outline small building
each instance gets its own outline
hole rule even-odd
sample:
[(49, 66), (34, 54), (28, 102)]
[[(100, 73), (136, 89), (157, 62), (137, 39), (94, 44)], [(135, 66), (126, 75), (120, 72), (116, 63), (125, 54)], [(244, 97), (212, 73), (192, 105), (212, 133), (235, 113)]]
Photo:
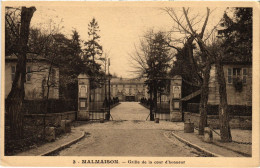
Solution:
[[(232, 115), (251, 115), (252, 111), (252, 62), (231, 62), (225, 61), (227, 62), (223, 62), (223, 67), (226, 85), (227, 101), (229, 108), (231, 111)], [(208, 99), (208, 106), (210, 107), (208, 110), (208, 114), (218, 114), (218, 109), (217, 107), (220, 103), (219, 86), (217, 78), (217, 73), (215, 65), (212, 65), (210, 72), (209, 90)], [(190, 94), (184, 95), (182, 99), (183, 110), (195, 113), (199, 113), (200, 90), (193, 90)]]
[[(223, 67), (226, 84), (227, 101), (228, 105), (228, 111), (230, 118), (229, 124), (231, 128), (236, 129), (252, 129), (252, 63), (248, 62), (223, 62)], [(218, 107), (220, 103), (219, 85), (217, 79), (217, 74), (215, 65), (212, 65), (210, 73), (209, 90), (208, 98), (207, 119), (207, 123), (211, 128), (219, 129), (219, 111)], [(200, 118), (199, 109), (200, 94), (200, 90), (198, 90), (182, 98), (183, 113), (184, 117), (184, 121), (190, 121), (194, 123), (196, 127), (198, 127)]]
[[(252, 106), (252, 63), (248, 62), (223, 62), (223, 68), (225, 77), (226, 85), (227, 97), (228, 105), (235, 105)], [(208, 104), (216, 105), (219, 104), (220, 99), (219, 96), (219, 90), (217, 78), (217, 74), (215, 66), (213, 65), (211, 69), (210, 74), (209, 91)]]
[[(51, 64), (47, 59), (38, 55), (32, 54), (27, 54), (26, 73), (26, 81), (24, 85), (25, 89), (25, 99), (30, 100), (39, 99), (43, 99), (47, 94), (47, 85), (48, 75), (49, 77), (49, 81), (51, 85), (49, 89), (49, 99), (59, 99), (59, 68), (54, 64), (52, 65), (52, 69), (50, 73), (49, 72)], [(10, 55), (5, 57), (5, 97), (6, 99), (8, 95), (11, 90), (13, 81), (15, 76), (17, 60), (17, 56), (13, 55)]]

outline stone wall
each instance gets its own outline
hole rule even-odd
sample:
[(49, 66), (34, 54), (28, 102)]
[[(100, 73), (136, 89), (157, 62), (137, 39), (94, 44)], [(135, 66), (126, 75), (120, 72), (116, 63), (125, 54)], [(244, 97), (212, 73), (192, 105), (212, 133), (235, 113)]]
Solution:
[[(252, 128), (252, 117), (250, 116), (231, 116), (231, 119), (229, 123), (230, 123), (230, 127), (233, 129), (246, 129), (251, 130)], [(185, 112), (184, 119), (184, 121), (188, 121), (189, 119), (193, 124), (194, 122), (195, 127), (198, 127), (199, 125), (199, 114), (193, 113)], [(219, 127), (219, 116), (217, 115), (208, 115), (207, 117), (207, 121), (209, 126), (215, 129), (218, 129)]]
[(76, 116), (77, 112), (75, 111), (68, 111), (70, 112), (58, 113), (49, 113), (45, 115), (46, 114), (26, 114), (24, 117), (25, 121), (25, 125), (34, 125), (38, 126), (43, 125), (44, 120), (44, 116), (45, 116), (46, 124), (47, 126), (51, 126), (58, 127), (61, 125), (61, 120), (69, 120), (73, 121), (76, 120)]

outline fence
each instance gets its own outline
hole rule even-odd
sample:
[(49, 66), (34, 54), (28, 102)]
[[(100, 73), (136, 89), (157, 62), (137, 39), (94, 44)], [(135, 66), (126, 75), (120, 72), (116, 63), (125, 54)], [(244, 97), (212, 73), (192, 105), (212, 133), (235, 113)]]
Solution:
[(90, 102), (89, 112), (90, 118), (90, 120), (99, 120), (100, 118), (104, 118), (105, 120), (105, 114), (109, 112), (109, 107), (110, 107), (110, 109), (119, 103), (119, 100), (117, 96), (116, 98), (114, 98), (110, 99), (110, 106), (109, 105), (109, 103), (107, 99), (106, 99), (103, 101), (94, 101)]
[[(228, 105), (228, 111), (231, 116), (252, 116), (252, 106), (238, 105)], [(199, 113), (199, 103), (188, 103), (186, 107), (184, 107), (184, 111), (190, 112), (193, 113)], [(218, 115), (218, 105), (212, 105), (208, 104), (207, 109), (207, 114), (210, 115)]]
[[(77, 100), (71, 99), (50, 99), (48, 100), (24, 100), (23, 103), (22, 110), (24, 113), (25, 114), (43, 114), (47, 112), (48, 113), (59, 113), (69, 111), (73, 111), (77, 110)], [(8, 105), (7, 101), (6, 100), (5, 103), (6, 109)]]
[[(230, 119), (229, 124), (231, 129), (242, 129), (251, 130), (252, 128), (252, 117), (250, 116), (231, 116)], [(200, 115), (196, 113), (193, 113), (185, 112), (184, 119), (185, 121), (189, 121), (193, 123), (197, 127), (199, 127), (199, 121)], [(215, 129), (219, 129), (219, 116), (217, 115), (208, 115), (207, 118), (207, 124), (211, 127)]]
[[(169, 101), (163, 101), (161, 102), (157, 102), (157, 110), (155, 111), (154, 112), (155, 117), (160, 119), (161, 120), (170, 120), (170, 105)], [(143, 98), (140, 100), (141, 105), (142, 105), (148, 109), (150, 109), (150, 104), (153, 102), (149, 99)]]

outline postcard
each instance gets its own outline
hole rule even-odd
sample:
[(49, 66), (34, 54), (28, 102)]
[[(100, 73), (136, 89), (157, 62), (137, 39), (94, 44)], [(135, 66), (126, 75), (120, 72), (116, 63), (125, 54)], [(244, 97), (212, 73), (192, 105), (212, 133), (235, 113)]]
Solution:
[(259, 167), (259, 17), (259, 3), (255, 2), (193, 1), (149, 1), (144, 2), (122, 1), (19, 1), (3, 1), (2, 5), (1, 114), (1, 166), (52, 167), (205, 167)]

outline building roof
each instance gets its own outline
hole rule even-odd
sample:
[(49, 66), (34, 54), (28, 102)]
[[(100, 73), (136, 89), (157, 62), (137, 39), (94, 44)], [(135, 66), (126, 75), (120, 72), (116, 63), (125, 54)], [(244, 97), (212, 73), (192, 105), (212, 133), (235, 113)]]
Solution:
[(202, 90), (198, 90), (185, 97), (180, 100), (184, 101), (187, 101), (199, 95), (200, 95), (201, 91)]
[(144, 78), (137, 79), (125, 78), (112, 78), (111, 80), (111, 84), (144, 84), (145, 80)]
[(246, 61), (230, 61), (226, 60), (222, 62), (222, 64), (227, 65), (252, 65), (252, 62)]
[[(27, 56), (27, 62), (40, 62), (51, 63), (51, 61), (44, 57), (36, 54), (33, 54), (29, 53), (25, 56)], [(18, 59), (16, 55), (14, 54), (6, 56), (5, 57), (5, 62), (17, 62), (17, 58)], [(53, 65), (56, 65), (54, 62)]]

